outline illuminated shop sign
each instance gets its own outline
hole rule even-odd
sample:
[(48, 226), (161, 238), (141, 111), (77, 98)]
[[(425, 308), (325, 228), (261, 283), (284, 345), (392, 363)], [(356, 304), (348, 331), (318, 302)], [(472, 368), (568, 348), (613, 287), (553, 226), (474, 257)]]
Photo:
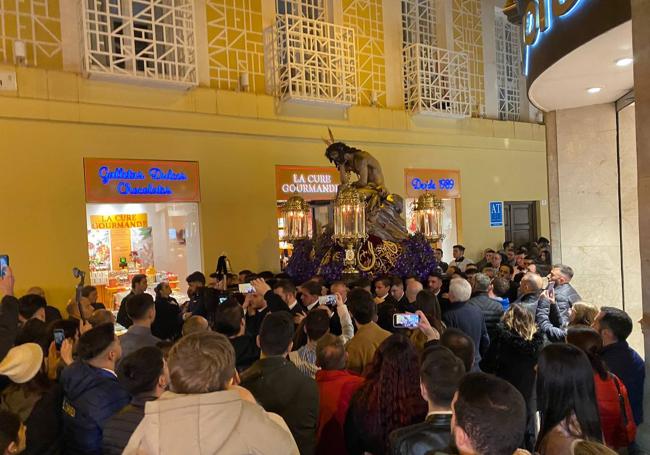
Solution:
[(136, 228), (143, 228), (148, 226), (148, 217), (146, 213), (142, 213), (138, 214), (125, 214), (103, 215), (90, 215), (91, 229), (113, 229)]
[(552, 28), (553, 20), (568, 16), (571, 13), (579, 9), (577, 4), (584, 3), (589, 0), (530, 0), (527, 6), (523, 18), (523, 37), (526, 47), (525, 64), (524, 73), (528, 76), (529, 56), (530, 52), (529, 47), (535, 46), (539, 41), (545, 32), (547, 32)]
[(456, 170), (422, 169), (404, 169), (406, 197), (415, 198), (427, 191), (442, 199), (460, 198), (460, 172)]
[(151, 161), (129, 160), (94, 159), (86, 158), (84, 162), (86, 186), (86, 202), (102, 202), (106, 203), (129, 202), (191, 202), (200, 200), (198, 163), (182, 161)]
[(340, 184), (340, 175), (338, 171), (335, 167), (315, 167), (293, 166), (276, 166), (276, 196), (278, 200), (285, 200), (297, 193), (306, 200), (331, 200), (335, 198)]

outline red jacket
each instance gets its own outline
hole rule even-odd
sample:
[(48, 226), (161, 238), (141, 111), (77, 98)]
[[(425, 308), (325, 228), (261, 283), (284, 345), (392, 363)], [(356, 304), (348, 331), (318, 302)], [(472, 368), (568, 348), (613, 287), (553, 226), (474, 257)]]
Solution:
[(344, 434), (344, 426), (349, 405), (353, 395), (364, 382), (364, 378), (343, 370), (319, 370), (316, 374), (316, 380), (320, 396), (320, 410), (317, 439), (316, 455), (327, 454), (347, 455)]
[[(611, 374), (605, 381), (596, 372), (594, 379), (596, 391), (596, 395), (604, 438), (606, 445), (612, 448), (617, 449), (625, 447), (635, 440), (636, 432), (636, 428), (628, 396), (627, 390), (622, 382), (615, 375)], [(624, 417), (621, 412), (621, 406), (618, 392), (615, 381), (617, 382), (621, 393), (624, 399), (624, 404), (627, 421), (627, 427), (624, 423)]]

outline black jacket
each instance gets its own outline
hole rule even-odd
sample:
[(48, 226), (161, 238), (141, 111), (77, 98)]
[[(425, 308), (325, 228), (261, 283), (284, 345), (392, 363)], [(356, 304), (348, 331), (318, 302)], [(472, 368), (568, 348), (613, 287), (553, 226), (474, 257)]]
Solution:
[(537, 308), (540, 297), (540, 293), (536, 292), (519, 296), (513, 303), (519, 304), (520, 305), (531, 313), (532, 316), (535, 317), (537, 312)]
[(167, 299), (160, 297), (155, 300), (156, 315), (151, 327), (152, 335), (163, 340), (174, 340), (180, 336), (182, 325), (181, 309), (174, 299), (171, 298)]
[(29, 417), (25, 423), (26, 429), (26, 450), (20, 454), (24, 455), (57, 455), (62, 453), (63, 445), (63, 419), (61, 410), (63, 401), (63, 390), (61, 385), (57, 383), (47, 391), (35, 405)]
[(133, 323), (130, 317), (128, 316), (126, 303), (131, 297), (135, 295), (132, 290), (121, 301), (116, 320), (119, 324), (128, 329)]
[(424, 422), (399, 429), (392, 432), (389, 437), (391, 450), (391, 455), (425, 455), (431, 452), (442, 451), (448, 452), (451, 436), (451, 413), (447, 414), (433, 414), (428, 416)]
[(491, 339), (497, 324), (500, 322), (504, 312), (501, 302), (490, 298), (487, 292), (480, 292), (473, 296), (467, 303), (474, 305), (480, 309), (483, 314), (487, 331)]
[(102, 445), (103, 455), (121, 455), (133, 433), (144, 417), (146, 402), (155, 400), (157, 397), (147, 393), (133, 397), (131, 402), (106, 422), (103, 432), (103, 440)]
[(312, 455), (315, 449), (316, 441), (316, 434), (319, 412), (319, 391), (315, 381), (305, 375), (288, 360), (282, 357), (270, 357), (259, 360), (241, 375), (241, 385), (249, 390), (266, 411), (279, 414), (286, 422), (293, 436), (302, 455)]
[(4, 296), (1, 302), (0, 309), (0, 361), (2, 361), (8, 352), (14, 345), (16, 337), (18, 333), (18, 312), (18, 300), (12, 296)]
[(230, 341), (235, 351), (236, 363), (236, 369), (240, 373), (252, 366), (260, 357), (260, 350), (256, 343), (256, 339), (248, 334), (243, 335), (235, 338), (231, 338)]
[(490, 339), (487, 331), (483, 314), (481, 310), (474, 305), (471, 305), (467, 302), (455, 302), (449, 304), (443, 312), (442, 319), (447, 327), (453, 327), (462, 331), (474, 341), (475, 349), (475, 357), (474, 364), (476, 368), (481, 361), (482, 355), (486, 353), (490, 343)]
[(499, 323), (495, 328), (494, 336), (491, 340), (490, 347), (481, 365), (481, 369), (485, 372), (493, 374), (509, 382), (517, 388), (528, 403), (534, 390), (536, 374), (535, 369), (539, 353), (544, 345), (544, 337), (538, 330), (531, 340), (526, 340), (511, 330), (504, 323)]

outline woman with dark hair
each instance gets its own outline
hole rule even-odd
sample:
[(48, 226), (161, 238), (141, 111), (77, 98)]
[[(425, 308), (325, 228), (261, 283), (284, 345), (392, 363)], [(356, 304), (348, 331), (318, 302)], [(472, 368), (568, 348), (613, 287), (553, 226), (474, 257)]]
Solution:
[(180, 336), (182, 325), (181, 309), (177, 301), (171, 296), (172, 292), (170, 285), (166, 282), (161, 282), (154, 289), (156, 294), (155, 305), (156, 315), (151, 327), (152, 335), (162, 340), (174, 340)]
[[(442, 320), (442, 312), (437, 297), (431, 292), (427, 290), (421, 290), (416, 296), (415, 306), (417, 311), (418, 310), (423, 312), (433, 329), (434, 328), (441, 336), (445, 328), (445, 326)], [(421, 330), (416, 329), (409, 331), (409, 337), (415, 346), (421, 353), (427, 340), (426, 337)]]
[(592, 367), (585, 353), (573, 345), (555, 343), (545, 347), (540, 354), (537, 367), (537, 407), (541, 417), (540, 429), (535, 449), (540, 455), (571, 455), (573, 442), (579, 439), (602, 442), (602, 433), (596, 398)]
[(345, 424), (345, 438), (349, 455), (360, 455), (367, 452), (377, 455), (388, 453), (389, 447), (388, 436), (393, 430), (423, 421), (427, 412), (427, 405), (420, 395), (418, 353), (408, 338), (399, 334), (392, 334), (378, 347), (372, 362), (366, 371), (365, 382), (352, 398)]
[(598, 354), (602, 348), (602, 339), (597, 331), (589, 327), (570, 327), (567, 334), (567, 342), (576, 346), (586, 353), (592, 366), (598, 407), (605, 442), (608, 446), (617, 450), (625, 448), (635, 440), (636, 429), (626, 387), (616, 376), (609, 372), (605, 364)]
[(528, 424), (525, 436), (525, 447), (528, 451), (533, 449), (535, 442), (535, 403), (534, 399), (535, 369), (539, 354), (544, 344), (544, 335), (538, 329), (532, 314), (521, 305), (513, 303), (496, 326), (487, 354), (481, 362), (480, 367), (485, 372), (494, 374), (512, 384), (522, 395), (526, 403)]

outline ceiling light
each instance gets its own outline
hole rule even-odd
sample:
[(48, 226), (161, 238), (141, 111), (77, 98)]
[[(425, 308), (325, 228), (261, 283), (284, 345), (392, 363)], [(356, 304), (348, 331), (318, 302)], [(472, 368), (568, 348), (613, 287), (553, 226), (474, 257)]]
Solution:
[(593, 94), (599, 93), (602, 89), (601, 87), (590, 87), (592, 88), (588, 88), (587, 91), (588, 93)]
[(626, 58), (623, 58), (617, 59), (615, 63), (616, 63), (617, 66), (622, 67), (628, 66), (633, 63), (633, 58), (628, 58), (630, 57)]

